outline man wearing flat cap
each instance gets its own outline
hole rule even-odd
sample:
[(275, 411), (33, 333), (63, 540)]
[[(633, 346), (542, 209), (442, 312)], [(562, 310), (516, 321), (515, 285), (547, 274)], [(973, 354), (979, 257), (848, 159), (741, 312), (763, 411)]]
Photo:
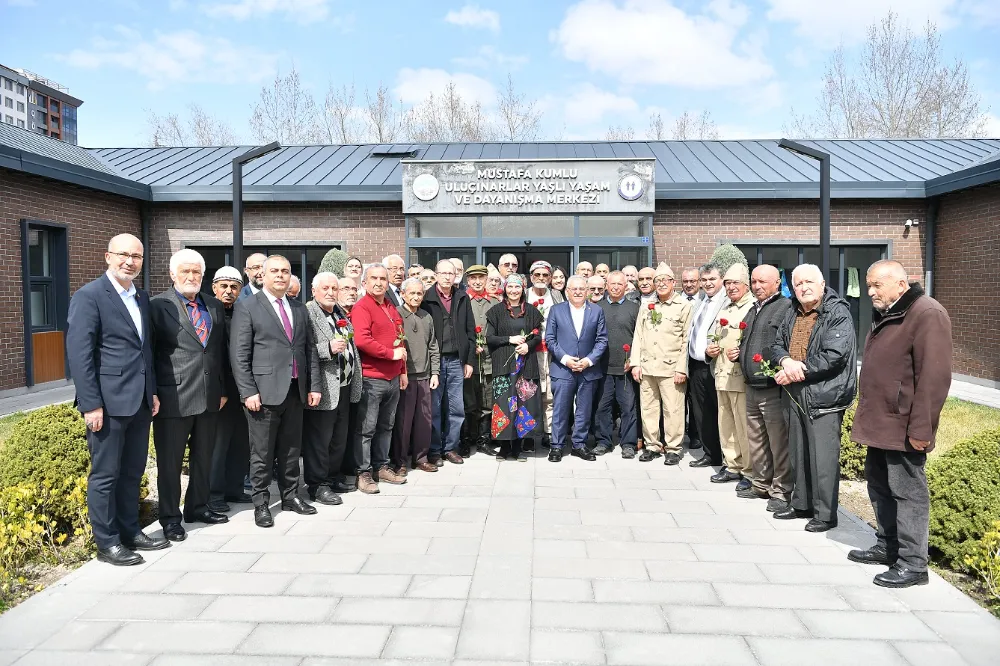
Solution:
[(492, 364), (488, 348), (479, 341), (485, 341), (486, 319), (486, 312), (500, 302), (500, 298), (487, 294), (486, 287), (488, 270), (486, 266), (477, 264), (469, 267), (465, 272), (465, 278), (476, 330), (476, 362), (471, 376), (464, 380), (463, 389), (464, 395), (465, 419), (462, 430), (462, 438), (459, 449), (462, 456), (467, 457), (475, 449), (494, 455), (490, 441), (490, 432), (492, 400), (491, 390), (492, 382)]
[(718, 418), (720, 441), (725, 463), (718, 473), (711, 477), (711, 482), (720, 483), (738, 481), (736, 492), (750, 489), (752, 485), (752, 469), (746, 427), (746, 385), (739, 359), (739, 348), (745, 326), (742, 322), (754, 304), (754, 298), (749, 289), (749, 275), (747, 267), (741, 263), (736, 263), (723, 275), (723, 286), (729, 299), (715, 319), (712, 332), (713, 339), (706, 348), (705, 354), (712, 359), (711, 363), (718, 399)]
[[(688, 367), (688, 340), (692, 307), (690, 302), (675, 293), (675, 277), (673, 271), (664, 262), (655, 269), (654, 279), (656, 299), (640, 306), (630, 353), (630, 364), (633, 377), (640, 387), (640, 404), (644, 446), (640, 461), (647, 462), (665, 454), (664, 464), (677, 465), (683, 456), (682, 443), (685, 429), (684, 406)], [(662, 414), (664, 433), (660, 431), (660, 418)], [(632, 457), (628, 453), (623, 446), (623, 457)]]

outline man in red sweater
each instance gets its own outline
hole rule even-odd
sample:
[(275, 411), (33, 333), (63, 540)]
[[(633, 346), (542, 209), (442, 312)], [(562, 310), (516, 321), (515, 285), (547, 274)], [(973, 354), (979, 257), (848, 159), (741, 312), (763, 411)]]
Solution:
[(361, 427), (360, 450), (355, 457), (359, 461), (358, 476), (358, 490), (371, 495), (379, 492), (377, 480), (395, 484), (405, 483), (406, 479), (391, 470), (388, 459), (395, 415), (401, 389), (405, 389), (407, 382), (403, 322), (398, 310), (386, 296), (388, 285), (388, 274), (386, 268), (377, 264), (368, 267), (362, 278), (366, 294), (352, 307), (350, 315), (355, 334), (355, 342), (360, 353), (363, 379), (363, 390), (358, 414)]

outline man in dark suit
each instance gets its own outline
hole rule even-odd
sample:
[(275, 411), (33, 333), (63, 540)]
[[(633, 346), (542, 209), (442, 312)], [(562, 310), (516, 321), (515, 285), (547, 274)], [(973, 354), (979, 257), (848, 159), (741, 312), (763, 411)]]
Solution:
[(603, 311), (599, 305), (589, 302), (587, 296), (587, 279), (581, 276), (572, 276), (566, 283), (566, 301), (551, 308), (545, 330), (545, 341), (550, 354), (550, 373), (553, 395), (552, 441), (548, 459), (552, 462), (560, 462), (563, 455), (563, 448), (570, 437), (570, 419), (576, 406), (571, 438), (572, 448), (571, 455), (589, 461), (596, 461), (596, 456), (586, 448), (596, 389), (602, 376), (600, 361), (608, 346), (608, 335)]
[(116, 565), (135, 565), (145, 561), (135, 550), (157, 550), (171, 545), (165, 538), (147, 536), (141, 531), (138, 520), (139, 488), (147, 457), (150, 422), (159, 409), (153, 360), (148, 295), (133, 284), (142, 270), (143, 244), (133, 235), (123, 234), (112, 238), (104, 255), (108, 268), (105, 275), (81, 287), (70, 300), (66, 341), (70, 370), (76, 389), (76, 405), (84, 416), (91, 459), (91, 469), (88, 480), (88, 512), (98, 550), (97, 559)]
[(187, 536), (181, 524), (180, 495), (180, 476), (185, 447), (189, 446), (189, 481), (185, 497), (183, 518), (187, 522), (228, 523), (227, 516), (208, 509), (212, 457), (219, 411), (226, 401), (224, 377), (228, 347), (228, 340), (223, 306), (217, 299), (200, 293), (205, 266), (203, 257), (192, 249), (182, 249), (170, 258), (171, 287), (151, 300), (151, 319), (154, 342), (154, 355), (160, 410), (153, 424), (154, 444), (156, 449), (159, 519), (165, 536), (172, 541), (183, 541)]
[(245, 283), (239, 294), (238, 300), (242, 300), (248, 297), (256, 295), (263, 287), (264, 263), (267, 257), (263, 254), (259, 253), (255, 253), (247, 257), (244, 270), (246, 277)]
[(261, 527), (274, 526), (268, 504), (273, 462), (277, 458), (279, 475), (277, 479), (282, 498), (281, 508), (305, 515), (315, 514), (317, 510), (299, 497), (299, 463), (303, 418), (303, 405), (317, 406), (321, 399), (322, 382), (308, 314), (303, 303), (285, 296), (292, 276), (288, 259), (274, 254), (264, 262), (263, 289), (252, 297), (237, 302), (232, 322), (233, 328), (230, 338), (230, 354), (232, 369), (245, 409), (250, 435), (250, 477), (256, 524)]
[(389, 283), (386, 295), (397, 309), (403, 302), (401, 297), (400, 288), (406, 276), (405, 262), (399, 255), (393, 254), (384, 257), (382, 265), (386, 268), (389, 278)]

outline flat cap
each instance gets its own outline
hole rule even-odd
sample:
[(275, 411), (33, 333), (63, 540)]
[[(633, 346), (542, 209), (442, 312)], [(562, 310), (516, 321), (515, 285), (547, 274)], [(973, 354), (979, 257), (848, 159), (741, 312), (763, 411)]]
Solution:
[(468, 267), (465, 271), (466, 276), (473, 275), (487, 275), (489, 271), (485, 265), (476, 264)]

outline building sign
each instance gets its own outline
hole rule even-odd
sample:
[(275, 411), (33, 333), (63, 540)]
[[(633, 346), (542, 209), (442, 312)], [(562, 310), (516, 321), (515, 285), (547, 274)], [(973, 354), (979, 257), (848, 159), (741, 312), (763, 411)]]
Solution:
[(583, 160), (447, 161), (402, 160), (403, 212), (407, 214), (521, 214), (544, 213), (578, 214), (593, 213), (653, 213), (655, 204), (655, 161), (651, 158), (626, 160), (610, 159)]

